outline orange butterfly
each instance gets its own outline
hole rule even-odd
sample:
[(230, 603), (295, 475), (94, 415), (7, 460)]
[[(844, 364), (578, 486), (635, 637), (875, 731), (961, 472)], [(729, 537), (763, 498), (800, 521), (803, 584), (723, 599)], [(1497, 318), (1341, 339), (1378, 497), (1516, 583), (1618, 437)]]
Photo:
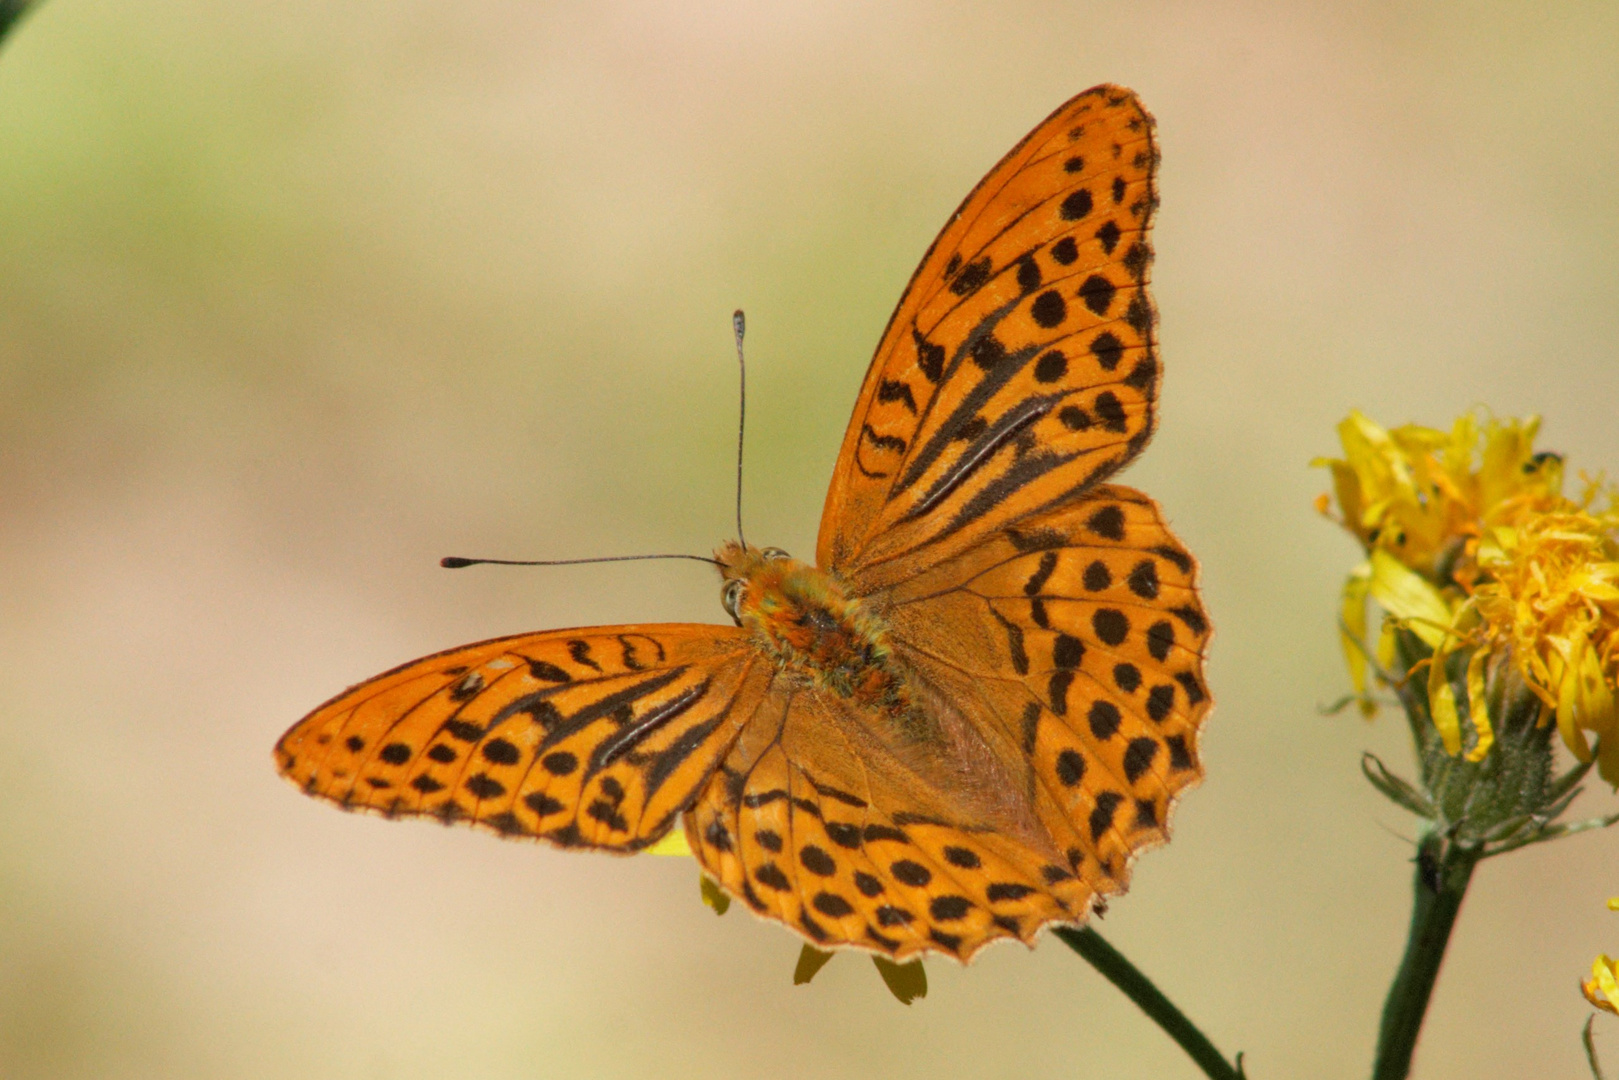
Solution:
[(834, 470), (813, 567), (774, 549), (727, 542), (717, 550), (724, 606), (737, 625), (639, 625), (561, 630), (494, 639), (416, 660), (344, 692), (295, 725), (276, 746), (278, 768), (306, 791), (347, 808), (464, 822), (561, 846), (635, 852), (661, 839), (680, 819), (703, 871), (758, 913), (781, 921), (819, 947), (858, 946), (899, 959), (935, 950), (964, 960), (999, 936), (1030, 942), (1046, 922), (1081, 922), (1105, 895), (1124, 891), (1135, 853), (1164, 840), (1176, 795), (1201, 778), (1197, 734), (1211, 703), (1201, 666), (1210, 629), (1196, 589), (1196, 566), (1145, 494), (1102, 482), (1134, 457), (1151, 437), (1160, 374), (1147, 286), (1157, 155), (1151, 119), (1131, 91), (1104, 84), (1069, 100), (1006, 155), (956, 211), (912, 278), (875, 353)]

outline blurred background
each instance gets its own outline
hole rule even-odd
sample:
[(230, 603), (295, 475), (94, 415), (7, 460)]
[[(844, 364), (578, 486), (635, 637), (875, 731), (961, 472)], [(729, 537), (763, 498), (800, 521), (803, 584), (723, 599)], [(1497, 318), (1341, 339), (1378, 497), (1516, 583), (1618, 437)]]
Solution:
[[(189, 0), (46, 0), (0, 48), (0, 1069), (4, 1077), (1192, 1077), (1198, 1074), (1161, 1033), (1056, 940), (992, 949), (969, 969), (931, 961), (929, 998), (902, 1008), (862, 957), (840, 957), (807, 988), (789, 984), (798, 939), (737, 909), (721, 920), (700, 903), (690, 860), (566, 854), (461, 830), (340, 815), (277, 779), (269, 749), (286, 726), (341, 688), (415, 655), (507, 632), (618, 621), (723, 620), (713, 575), (689, 563), (445, 573), (441, 554), (548, 557), (707, 550), (729, 534), (736, 393), (729, 312), (749, 312), (748, 535), (809, 555), (833, 457), (872, 347), (915, 262), (961, 197), (1004, 151), (1067, 96), (1106, 79), (1135, 87), (1158, 119), (1163, 158), (1155, 276), (1166, 373), (1159, 436), (1124, 479), (1156, 495), (1205, 570), (1218, 706), (1203, 740), (1209, 776), (1100, 927), (1259, 1079), (1364, 1076), (1408, 915), (1412, 824), (1357, 775), (1363, 748), (1406, 766), (1404, 720), (1320, 715), (1347, 687), (1334, 636), (1336, 590), (1358, 549), (1310, 509), (1345, 411), (1442, 426), (1472, 405), (1546, 416), (1542, 442), (1579, 469), (1619, 471), (1619, 11), (1608, 3), (715, 3), (362, 0), (245, 5)], [(1619, 834), (1581, 836), (1484, 864), (1466, 904), (1416, 1062), (1421, 1077), (1582, 1077), (1580, 978), (1595, 952), (1619, 948)], [(1601, 1018), (1598, 1045), (1619, 1063), (1619, 1020)]]

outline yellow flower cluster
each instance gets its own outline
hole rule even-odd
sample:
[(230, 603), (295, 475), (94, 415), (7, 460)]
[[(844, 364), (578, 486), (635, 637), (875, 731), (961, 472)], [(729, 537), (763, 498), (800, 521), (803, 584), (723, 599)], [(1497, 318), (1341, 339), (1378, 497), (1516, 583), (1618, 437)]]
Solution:
[[(1375, 651), (1383, 669), (1392, 666), (1395, 627), (1408, 630), (1434, 652), (1426, 675), (1431, 716), (1448, 750), (1460, 754), (1464, 739), (1455, 691), (1446, 674), (1448, 656), (1466, 654), (1467, 720), (1475, 733), (1467, 758), (1481, 761), (1494, 741), (1486, 704), (1487, 678), (1511, 671), (1543, 702), (1542, 723), (1555, 715), (1564, 741), (1582, 762), (1592, 758), (1585, 731), (1599, 735), (1599, 766), (1602, 777), (1619, 787), (1619, 716), (1614, 687), (1619, 668), (1619, 521), (1613, 491), (1593, 482), (1578, 501), (1562, 495), (1562, 459), (1532, 450), (1539, 418), (1501, 421), (1464, 416), (1447, 432), (1411, 425), (1387, 431), (1356, 411), (1338, 427), (1346, 458), (1316, 460), (1332, 471), (1341, 523), (1361, 540), (1369, 558), (1350, 573), (1343, 595), (1343, 645), (1354, 686), (1368, 716), (1374, 709), (1367, 693), (1366, 602), (1369, 596), (1388, 614)], [(1331, 500), (1323, 494), (1317, 507), (1330, 516)]]

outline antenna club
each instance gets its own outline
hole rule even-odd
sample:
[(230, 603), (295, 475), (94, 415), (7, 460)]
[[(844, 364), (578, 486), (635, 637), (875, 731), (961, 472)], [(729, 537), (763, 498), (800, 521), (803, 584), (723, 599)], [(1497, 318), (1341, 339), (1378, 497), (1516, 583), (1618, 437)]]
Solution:
[(451, 569), (463, 568), (471, 565), (476, 561), (468, 558), (451, 556), (442, 558), (439, 564), (442, 568)]

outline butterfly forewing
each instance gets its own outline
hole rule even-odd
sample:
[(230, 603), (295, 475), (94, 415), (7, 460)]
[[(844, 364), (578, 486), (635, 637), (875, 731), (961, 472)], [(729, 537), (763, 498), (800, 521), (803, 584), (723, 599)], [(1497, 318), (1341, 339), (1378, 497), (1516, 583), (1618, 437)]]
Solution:
[[(1073, 872), (1106, 894), (1123, 889), (1133, 853), (1166, 839), (1170, 811), (1177, 794), (1201, 778), (1197, 735), (1211, 704), (1202, 673), (1209, 628), (1197, 591), (1195, 562), (1168, 530), (1153, 500), (1129, 488), (1103, 484), (1070, 505), (1028, 519), (886, 593), (898, 652), (923, 675), (975, 705), (968, 712), (995, 725), (1001, 738), (1015, 741), (1028, 764), (1031, 789)], [(942, 624), (958, 629), (944, 636), (932, 629)]]
[(744, 644), (739, 630), (705, 625), (662, 625), (565, 630), (497, 639), (424, 658), (363, 683), (324, 705), (287, 732), (275, 749), (281, 772), (310, 793), (343, 806), (397, 816), (430, 815), (447, 822), (466, 821), (507, 835), (540, 837), (561, 845), (636, 851), (665, 834), (749, 718), (775, 673)]
[(818, 562), (869, 589), (899, 580), (917, 560), (937, 562), (1003, 525), (1072, 497), (1119, 468), (1139, 451), (1152, 431), (1158, 374), (1148, 282), (1151, 253), (1146, 236), (1156, 201), (1153, 178), (1157, 159), (1151, 118), (1130, 91), (1103, 85), (1071, 99), (1010, 152), (970, 195), (929, 250), (894, 314), (876, 353), (844, 441), (827, 499), (818, 546)]

